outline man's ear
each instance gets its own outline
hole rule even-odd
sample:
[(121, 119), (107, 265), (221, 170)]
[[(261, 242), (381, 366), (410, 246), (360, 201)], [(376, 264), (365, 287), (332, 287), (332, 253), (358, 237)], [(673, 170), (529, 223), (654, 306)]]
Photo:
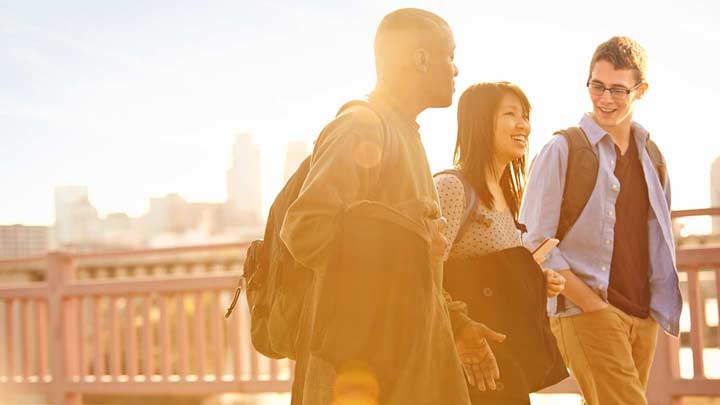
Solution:
[(413, 60), (414, 66), (419, 72), (427, 73), (429, 69), (429, 54), (424, 48), (419, 48), (414, 51), (413, 56)]
[(647, 82), (645, 82), (639, 86), (637, 90), (637, 94), (636, 99), (640, 99), (643, 97), (649, 86)]

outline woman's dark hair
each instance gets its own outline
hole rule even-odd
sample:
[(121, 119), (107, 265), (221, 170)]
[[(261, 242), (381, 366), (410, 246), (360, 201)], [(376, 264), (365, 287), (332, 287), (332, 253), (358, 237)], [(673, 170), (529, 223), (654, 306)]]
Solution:
[[(531, 108), (528, 99), (518, 86), (507, 82), (484, 82), (469, 87), (460, 98), (458, 106), (458, 124), (457, 139), (454, 154), (454, 164), (475, 190), (480, 201), (488, 208), (492, 208), (494, 203), (493, 197), (488, 188), (486, 178), (487, 174), (495, 174), (494, 156), (495, 118), (497, 110), (503, 98), (508, 94), (516, 96), (522, 104), (524, 117), (529, 118)], [(513, 216), (517, 220), (525, 183), (526, 165), (526, 154), (510, 162), (500, 177), (500, 185), (507, 203)]]

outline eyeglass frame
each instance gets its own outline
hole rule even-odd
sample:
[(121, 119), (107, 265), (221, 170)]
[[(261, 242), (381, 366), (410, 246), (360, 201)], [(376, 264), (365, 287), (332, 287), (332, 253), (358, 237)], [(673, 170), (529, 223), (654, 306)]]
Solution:
[[(605, 91), (608, 91), (613, 99), (621, 101), (627, 99), (630, 94), (638, 89), (644, 82), (639, 82), (633, 87), (629, 89), (622, 87), (614, 87), (608, 88), (601, 84), (591, 82), (591, 80), (586, 81), (586, 86), (590, 94), (596, 97), (602, 97), (605, 93)], [(591, 84), (595, 85), (602, 88), (602, 92), (597, 95), (593, 95), (590, 89)], [(615, 96), (612, 91), (620, 91), (619, 96)]]

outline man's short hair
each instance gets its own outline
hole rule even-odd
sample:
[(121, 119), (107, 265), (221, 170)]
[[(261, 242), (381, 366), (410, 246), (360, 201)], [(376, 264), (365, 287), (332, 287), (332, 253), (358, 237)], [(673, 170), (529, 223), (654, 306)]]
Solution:
[(437, 39), (439, 32), (443, 33), (450, 29), (447, 22), (436, 14), (425, 10), (414, 8), (402, 8), (394, 11), (386, 15), (380, 23), (377, 29), (374, 44), (376, 67), (378, 74), (385, 69), (386, 62), (392, 64), (392, 59), (401, 56), (400, 54), (408, 44), (425, 45), (428, 39)]
[(617, 69), (628, 69), (636, 71), (636, 80), (639, 82), (644, 82), (647, 74), (647, 55), (645, 50), (635, 41), (627, 37), (621, 36), (615, 36), (604, 42), (598, 46), (593, 55), (591, 63), (589, 77), (592, 73), (592, 70), (596, 62), (603, 60), (609, 62)]

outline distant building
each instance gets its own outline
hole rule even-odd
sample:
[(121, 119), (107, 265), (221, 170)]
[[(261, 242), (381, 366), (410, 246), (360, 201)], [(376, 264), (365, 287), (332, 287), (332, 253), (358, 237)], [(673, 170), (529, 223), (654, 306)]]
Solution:
[[(189, 202), (177, 193), (150, 199), (148, 212), (138, 218), (132, 218), (124, 213), (112, 213), (100, 219), (97, 209), (90, 203), (87, 186), (57, 186), (54, 191), (55, 224), (54, 231), (44, 239), (43, 251), (57, 248), (75, 252), (97, 252), (133, 249), (145, 246), (164, 246), (232, 242), (259, 237), (262, 230), (261, 214), (262, 210), (260, 153), (250, 134), (241, 133), (235, 136), (232, 164), (227, 173), (227, 200), (223, 203)], [(307, 153), (305, 143), (299, 142), (289, 146), (286, 165), (296, 166)]]
[(190, 203), (177, 194), (171, 194), (164, 197), (150, 199), (150, 211), (140, 220), (144, 226), (144, 233), (148, 242), (157, 239), (158, 235), (162, 235), (163, 240), (171, 239), (167, 235), (180, 235), (190, 232), (200, 233), (206, 235), (211, 235), (221, 231), (224, 226), (223, 222), (225, 205), (220, 203)]
[(225, 226), (224, 221), (224, 213), (225, 205), (218, 203), (208, 203), (194, 202), (190, 204), (190, 213), (193, 223), (193, 229), (203, 232), (209, 235), (215, 234), (223, 230)]
[(182, 232), (188, 229), (192, 226), (192, 220), (189, 216), (189, 204), (178, 194), (170, 194), (166, 196), (150, 199), (150, 209), (144, 218), (146, 223), (146, 231), (150, 234), (154, 234), (166, 232)]
[[(720, 156), (713, 161), (711, 168), (710, 184), (711, 204), (712, 207), (720, 207)], [(720, 217), (714, 215), (712, 225), (712, 232), (715, 234), (720, 234)]]
[(288, 143), (286, 152), (286, 156), (284, 166), (284, 179), (286, 183), (292, 174), (296, 171), (302, 161), (309, 155), (308, 144), (306, 141), (296, 140)]
[(145, 229), (141, 227), (141, 220), (129, 217), (126, 213), (109, 213), (102, 222), (103, 238), (105, 244), (114, 250), (118, 250), (138, 248), (144, 246), (147, 239)]
[(256, 224), (260, 222), (262, 206), (261, 173), (260, 151), (254, 144), (252, 134), (241, 133), (236, 135), (235, 143), (233, 147), (233, 154), (232, 165), (227, 174), (227, 183), (226, 222), (232, 224)]
[(103, 227), (106, 237), (111, 237), (114, 235), (126, 233), (131, 231), (134, 223), (133, 219), (129, 217), (126, 213), (112, 213), (107, 215), (107, 216), (103, 222)]
[[(224, 222), (225, 212), (225, 205), (220, 203), (199, 203), (185, 203), (181, 209), (183, 217), (182, 222), (175, 222), (161, 230), (157, 229), (153, 233), (148, 235), (147, 244), (154, 247), (197, 245), (236, 242), (237, 238), (234, 234), (225, 232), (226, 228)], [(179, 206), (175, 205), (173, 209), (177, 213)]]
[(55, 188), (54, 198), (55, 210), (55, 241), (60, 247), (68, 245), (79, 245), (87, 243), (93, 244), (98, 242), (102, 237), (102, 224), (98, 216), (97, 210), (89, 201), (87, 187), (83, 186), (63, 186)]
[(0, 226), (0, 258), (17, 258), (45, 254), (49, 247), (49, 228), (45, 226), (6, 225), (8, 226)]
[(88, 199), (88, 194), (87, 187), (83, 186), (63, 186), (55, 188), (54, 193), (55, 223), (55, 227), (56, 239), (59, 244), (73, 239), (74, 227), (72, 221), (72, 215), (73, 207), (79, 202)]

